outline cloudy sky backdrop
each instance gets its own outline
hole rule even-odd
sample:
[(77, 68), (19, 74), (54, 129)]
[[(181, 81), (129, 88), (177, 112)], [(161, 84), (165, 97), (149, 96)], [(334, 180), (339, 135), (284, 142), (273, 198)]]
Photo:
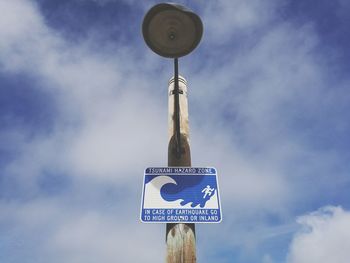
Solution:
[[(156, 56), (144, 43), (141, 33), (142, 16), (158, 1), (114, 0), (0, 0), (0, 263), (28, 263), (165, 262), (165, 226), (161, 224), (140, 224), (139, 216), (143, 171), (146, 166), (165, 166), (167, 162), (167, 83), (172, 74), (172, 61)], [(188, 79), (192, 159), (192, 166), (213, 166), (218, 169), (224, 218), (222, 224), (197, 225), (197, 256), (200, 263), (348, 263), (350, 258), (350, 117), (350, 2), (346, 0), (266, 0), (177, 1), (188, 6), (201, 16), (204, 26), (204, 35), (198, 48), (190, 55), (180, 60), (180, 73)]]

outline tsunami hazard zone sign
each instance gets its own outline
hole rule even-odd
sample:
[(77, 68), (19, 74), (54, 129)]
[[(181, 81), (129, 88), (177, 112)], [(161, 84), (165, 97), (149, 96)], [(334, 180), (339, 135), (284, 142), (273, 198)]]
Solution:
[(150, 167), (145, 169), (144, 178), (140, 218), (142, 222), (151, 223), (219, 223), (222, 219), (217, 172), (215, 168), (211, 167)]

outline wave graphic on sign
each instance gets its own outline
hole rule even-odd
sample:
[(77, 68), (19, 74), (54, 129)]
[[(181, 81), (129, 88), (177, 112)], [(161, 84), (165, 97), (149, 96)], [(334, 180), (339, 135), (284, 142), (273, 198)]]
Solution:
[(187, 208), (203, 208), (218, 209), (218, 203), (216, 185), (211, 188), (214, 190), (210, 196), (202, 197), (203, 193), (201, 190), (205, 188), (207, 185), (211, 185), (210, 182), (204, 181), (199, 177), (193, 178), (197, 181), (184, 188), (183, 185), (179, 186), (174, 178), (178, 178), (176, 176), (173, 178), (169, 176), (157, 176), (145, 184), (144, 195), (148, 197), (144, 202), (144, 208), (180, 208), (178, 207)]

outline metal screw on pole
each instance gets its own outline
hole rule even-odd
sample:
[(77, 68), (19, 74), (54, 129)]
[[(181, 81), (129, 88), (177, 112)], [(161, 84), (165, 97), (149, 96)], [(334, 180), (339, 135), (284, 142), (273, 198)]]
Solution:
[[(182, 5), (168, 3), (161, 3), (152, 7), (145, 16), (142, 27), (143, 36), (146, 43), (154, 52), (161, 56), (174, 59), (174, 89), (170, 80), (169, 87), (171, 91), (169, 95), (169, 103), (173, 101), (173, 106), (168, 107), (171, 118), (169, 126), (170, 132), (168, 150), (168, 167), (181, 166), (191, 167), (191, 161), (188, 128), (187, 95), (183, 93), (186, 87), (186, 81), (178, 74), (178, 58), (186, 55), (193, 51), (199, 43), (201, 39), (203, 31), (203, 27), (200, 17)], [(166, 227), (167, 257), (166, 255), (167, 263), (189, 263), (196, 262), (195, 233), (195, 226), (193, 223), (189, 224), (168, 223)], [(185, 102), (186, 107), (180, 109), (180, 101)], [(179, 87), (179, 79), (181, 80), (182, 90)], [(182, 120), (186, 121), (181, 127)], [(173, 94), (175, 99), (170, 98)], [(182, 91), (182, 98), (179, 97)]]

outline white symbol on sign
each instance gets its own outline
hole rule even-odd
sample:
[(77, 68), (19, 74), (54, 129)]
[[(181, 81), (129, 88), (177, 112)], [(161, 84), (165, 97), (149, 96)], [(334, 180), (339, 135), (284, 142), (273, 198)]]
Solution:
[(200, 192), (204, 193), (203, 199), (205, 199), (205, 198), (208, 194), (209, 198), (213, 193), (214, 189), (215, 190), (214, 188), (210, 188), (210, 186), (208, 185)]

